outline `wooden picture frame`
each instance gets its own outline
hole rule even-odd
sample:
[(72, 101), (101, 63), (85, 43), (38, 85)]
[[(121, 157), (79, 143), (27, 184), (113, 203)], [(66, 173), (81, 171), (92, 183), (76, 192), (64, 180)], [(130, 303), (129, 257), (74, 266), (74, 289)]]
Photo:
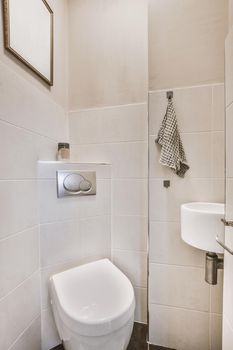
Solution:
[(54, 76), (53, 72), (54, 50), (54, 15), (52, 10), (46, 0), (2, 0), (3, 4), (4, 43), (5, 49), (12, 54), (34, 72), (38, 76), (45, 81), (48, 85), (53, 86), (53, 82)]

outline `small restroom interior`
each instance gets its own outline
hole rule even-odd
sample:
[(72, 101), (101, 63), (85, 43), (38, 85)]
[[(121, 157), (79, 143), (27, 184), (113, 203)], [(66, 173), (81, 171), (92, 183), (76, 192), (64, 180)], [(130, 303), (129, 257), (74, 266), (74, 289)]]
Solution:
[(0, 165), (0, 350), (233, 350), (233, 140), (233, 0), (2, 0), (0, 28), (0, 146), (2, 155)]

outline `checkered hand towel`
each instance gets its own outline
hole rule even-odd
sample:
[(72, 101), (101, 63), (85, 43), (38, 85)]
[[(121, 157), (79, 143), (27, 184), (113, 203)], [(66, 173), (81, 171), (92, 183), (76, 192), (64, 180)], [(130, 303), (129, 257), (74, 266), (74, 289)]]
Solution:
[(181, 177), (184, 177), (186, 172), (189, 168), (187, 162), (185, 153), (180, 136), (178, 128), (177, 120), (175, 110), (173, 106), (172, 100), (169, 100), (166, 113), (159, 131), (158, 136), (155, 142), (161, 145), (161, 150), (160, 163), (173, 169), (176, 174)]

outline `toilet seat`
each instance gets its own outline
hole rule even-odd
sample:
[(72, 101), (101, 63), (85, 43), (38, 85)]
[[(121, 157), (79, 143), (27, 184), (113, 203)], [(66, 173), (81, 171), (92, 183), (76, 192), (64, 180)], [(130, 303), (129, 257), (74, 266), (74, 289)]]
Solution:
[(80, 335), (87, 336), (101, 336), (106, 335), (119, 329), (125, 325), (131, 318), (135, 308), (135, 302), (134, 291), (131, 283), (125, 275), (114, 265), (107, 259), (103, 259), (98, 261), (77, 267), (55, 275), (50, 278), (50, 290), (52, 302), (56, 304), (56, 309), (60, 319), (62, 319), (65, 326), (72, 331)]

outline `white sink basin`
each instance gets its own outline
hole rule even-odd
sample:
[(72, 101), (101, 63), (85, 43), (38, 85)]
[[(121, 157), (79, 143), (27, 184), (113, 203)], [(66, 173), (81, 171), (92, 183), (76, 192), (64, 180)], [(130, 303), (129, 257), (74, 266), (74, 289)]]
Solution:
[(222, 218), (224, 218), (224, 204), (218, 203), (192, 202), (194, 203), (187, 203), (181, 205), (181, 235), (183, 240), (190, 245), (205, 251), (219, 253), (223, 253), (223, 249), (216, 241), (216, 236), (219, 236), (220, 240), (224, 241), (224, 225), (221, 221)]

